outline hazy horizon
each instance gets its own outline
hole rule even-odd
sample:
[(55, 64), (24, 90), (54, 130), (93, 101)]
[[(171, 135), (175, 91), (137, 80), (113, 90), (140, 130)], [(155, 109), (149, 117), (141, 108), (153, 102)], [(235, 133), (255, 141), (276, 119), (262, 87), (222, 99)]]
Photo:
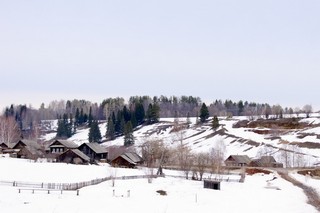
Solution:
[(16, 104), (30, 104), (37, 108), (42, 102), (46, 104), (54, 100), (86, 99), (95, 103), (109, 97), (122, 97), (127, 98), (134, 95), (167, 96), (177, 96), (186, 95), (199, 96), (204, 102), (212, 102), (216, 99), (237, 101), (244, 100), (261, 103), (278, 104), (284, 107), (302, 107), (306, 104), (311, 104), (314, 110), (320, 110), (320, 102), (318, 98), (318, 85), (320, 62), (320, 2), (313, 0), (307, 2), (287, 0), (256, 1), (252, 0), (236, 1), (204, 0), (196, 1), (146, 1), (93, 1), (73, 0), (67, 1), (14, 0), (0, 2), (0, 68), (2, 81), (0, 85), (0, 108)]

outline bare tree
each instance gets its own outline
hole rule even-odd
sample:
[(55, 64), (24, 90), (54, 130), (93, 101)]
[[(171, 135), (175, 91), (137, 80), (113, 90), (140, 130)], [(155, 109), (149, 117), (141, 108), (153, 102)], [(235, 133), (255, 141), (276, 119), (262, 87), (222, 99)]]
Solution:
[(13, 142), (15, 142), (20, 139), (21, 133), (20, 135), (20, 130), (17, 123), (14, 118), (10, 116), (10, 117), (1, 116), (0, 119), (0, 141), (5, 143), (9, 148)]
[(212, 175), (214, 173), (221, 174), (223, 170), (223, 166), (225, 158), (226, 148), (223, 140), (221, 139), (216, 142), (214, 147), (210, 150), (211, 171)]
[(301, 111), (299, 107), (295, 107), (294, 112), (296, 114), (297, 118), (298, 118)]
[(201, 152), (202, 153), (197, 153), (195, 156), (195, 168), (196, 170), (199, 174), (199, 180), (201, 181), (203, 177), (203, 175), (207, 166), (208, 166), (209, 158), (209, 153)]
[(312, 109), (313, 111), (312, 106), (312, 105), (307, 104), (307, 106), (306, 104), (303, 108), (303, 112), (307, 115), (306, 116), (308, 119), (310, 117), (310, 113), (312, 113)]

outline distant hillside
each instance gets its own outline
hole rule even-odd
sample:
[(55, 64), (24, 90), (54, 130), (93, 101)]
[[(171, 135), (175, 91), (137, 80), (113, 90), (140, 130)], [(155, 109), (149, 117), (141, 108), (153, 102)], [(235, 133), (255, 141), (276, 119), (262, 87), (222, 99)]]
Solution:
[[(152, 125), (140, 126), (134, 131), (135, 143), (135, 147), (139, 150), (140, 146), (148, 140), (157, 139), (162, 139), (167, 146), (175, 146), (180, 142), (177, 142), (177, 137), (183, 137), (183, 142), (195, 152), (209, 152), (211, 148), (215, 147), (215, 143), (219, 141), (223, 141), (226, 147), (226, 156), (233, 154), (245, 154), (252, 158), (264, 155), (271, 155), (281, 162), (287, 161), (292, 166), (312, 166), (320, 161), (320, 119), (318, 114), (313, 114), (311, 118), (305, 119), (290, 118), (274, 120), (263, 120), (249, 121), (243, 116), (230, 118), (222, 117), (219, 118), (220, 127), (214, 131), (211, 127), (211, 117), (208, 122), (203, 124), (196, 124), (196, 118), (190, 118), (191, 123), (188, 127), (186, 123), (186, 118), (179, 118), (179, 124), (185, 127), (180, 131), (174, 131), (175, 123), (173, 118), (160, 119), (160, 122)], [(81, 144), (88, 141), (88, 128), (77, 130), (77, 133), (68, 139), (80, 145)], [(42, 139), (48, 141), (55, 137), (56, 121), (45, 121), (46, 133), (42, 135)], [(123, 137), (119, 137), (114, 140), (103, 142), (106, 147), (117, 145), (122, 146), (124, 142)], [(99, 125), (102, 136), (106, 131), (106, 123), (103, 122)]]

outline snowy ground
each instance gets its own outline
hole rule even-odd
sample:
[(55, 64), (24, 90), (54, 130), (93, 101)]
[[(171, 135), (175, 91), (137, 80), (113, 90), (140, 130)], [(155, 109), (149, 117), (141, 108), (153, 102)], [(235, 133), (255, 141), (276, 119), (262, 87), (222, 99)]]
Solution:
[[(249, 212), (317, 212), (314, 208), (306, 203), (306, 197), (301, 189), (278, 177), (268, 184), (268, 180), (275, 178), (274, 174), (266, 175), (258, 174), (251, 176), (247, 175), (244, 183), (230, 182), (222, 182), (220, 191), (203, 188), (203, 182), (170, 177), (153, 179), (152, 183), (148, 183), (148, 179), (124, 180), (116, 180), (114, 188), (110, 181), (93, 186), (82, 188), (78, 197), (74, 191), (64, 192), (54, 192), (48, 195), (46, 191), (37, 191), (33, 194), (29, 191), (18, 192), (16, 187), (0, 185), (0, 206), (1, 212), (71, 213), (102, 212), (114, 211), (121, 212), (137, 212), (141, 213), (160, 212), (174, 213), (181, 212)], [(115, 173), (117, 176), (145, 174), (144, 169), (112, 169), (108, 165), (98, 166), (82, 166), (63, 164), (37, 163), (16, 159), (0, 158), (0, 180), (42, 181), (65, 182), (82, 181)], [(167, 192), (167, 196), (158, 195), (157, 190), (163, 190)]]

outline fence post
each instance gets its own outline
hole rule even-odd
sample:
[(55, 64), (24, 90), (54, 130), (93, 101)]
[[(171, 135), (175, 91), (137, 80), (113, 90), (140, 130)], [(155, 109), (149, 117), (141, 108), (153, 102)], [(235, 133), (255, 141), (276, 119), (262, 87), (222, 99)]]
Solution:
[(77, 196), (79, 196), (79, 188), (77, 191)]

